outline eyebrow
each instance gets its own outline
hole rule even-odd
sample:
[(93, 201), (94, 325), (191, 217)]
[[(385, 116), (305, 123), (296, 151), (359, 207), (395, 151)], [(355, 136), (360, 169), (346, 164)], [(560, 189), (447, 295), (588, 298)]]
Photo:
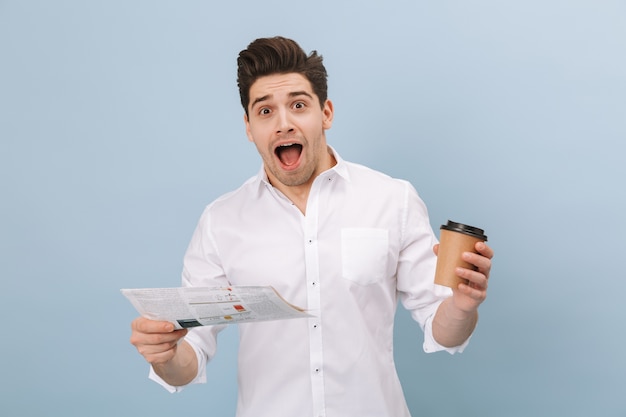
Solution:
[[(312, 99), (313, 98), (311, 94), (305, 91), (297, 91), (287, 94), (291, 98), (300, 96), (304, 96), (308, 97)], [(257, 103), (263, 102), (268, 100), (273, 96), (269, 94), (268, 94), (255, 99), (251, 104), (249, 108), (253, 108)]]

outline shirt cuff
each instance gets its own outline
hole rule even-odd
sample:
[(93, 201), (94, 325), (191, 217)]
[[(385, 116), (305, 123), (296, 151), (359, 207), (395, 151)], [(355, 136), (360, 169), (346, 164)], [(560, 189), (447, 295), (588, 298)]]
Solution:
[(150, 365), (149, 379), (153, 380), (164, 388), (171, 393), (176, 393), (181, 391), (187, 386), (193, 384), (202, 383), (206, 383), (206, 356), (200, 352), (201, 351), (188, 341), (187, 341), (194, 350), (196, 354), (198, 366), (198, 372), (195, 378), (187, 384), (182, 386), (174, 386), (169, 384), (164, 380), (155, 372), (153, 367)]
[(431, 353), (441, 351), (445, 351), (451, 354), (462, 353), (468, 344), (471, 338), (471, 335), (460, 345), (452, 347), (446, 347), (438, 343), (434, 338), (432, 330), (432, 323), (434, 318), (434, 314), (427, 319), (425, 326), (424, 333), (424, 339), (423, 348), (425, 353)]

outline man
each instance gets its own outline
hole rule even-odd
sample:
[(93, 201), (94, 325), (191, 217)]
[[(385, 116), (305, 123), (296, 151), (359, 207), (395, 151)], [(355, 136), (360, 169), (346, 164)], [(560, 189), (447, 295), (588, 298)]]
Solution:
[[(453, 290), (433, 284), (437, 246), (423, 202), (409, 183), (345, 161), (326, 142), (325, 131), (331, 127), (335, 110), (327, 96), (326, 71), (316, 51), (308, 55), (292, 40), (278, 37), (255, 40), (238, 57), (238, 80), (247, 135), (255, 145), (264, 163), (260, 173), (236, 190), (217, 199), (205, 209), (185, 256), (182, 280), (185, 286), (271, 285), (291, 303), (304, 307), (314, 317), (306, 319), (240, 324), (238, 417), (323, 416), (333, 417), (410, 416), (392, 359), (393, 324), (398, 298), (425, 332), (424, 351), (461, 352), (465, 346), (477, 322), (477, 309), (485, 297), (493, 250), (482, 242), (476, 245), (477, 252), (462, 255), (475, 269), (458, 269), (458, 275), (469, 282)], [(211, 326), (176, 331), (171, 323), (138, 318), (133, 322), (131, 342), (152, 366), (151, 377), (173, 393), (188, 384), (206, 381), (206, 364), (216, 352), (216, 337), (222, 326)]]

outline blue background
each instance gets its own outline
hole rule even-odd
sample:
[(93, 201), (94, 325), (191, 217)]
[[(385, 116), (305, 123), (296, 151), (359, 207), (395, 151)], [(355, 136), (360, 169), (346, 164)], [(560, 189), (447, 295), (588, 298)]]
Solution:
[(419, 328), (400, 310), (396, 330), (396, 358), (410, 408), (415, 416), (626, 416), (625, 236), (626, 188), (626, 3), (622, 1), (337, 1), (298, 2), (120, 1), (0, 1), (0, 316), (3, 322), (0, 349), (0, 414), (4, 416), (110, 416), (233, 415), (236, 398), (236, 327), (220, 335), (220, 350), (209, 368), (210, 382), (173, 396), (146, 378), (148, 367), (128, 342), (134, 311), (119, 288), (179, 286), (182, 256), (204, 205), (256, 173), (261, 161), (245, 134), (235, 81), (236, 55), (254, 38), (279, 34), (296, 39), (306, 51), (317, 49), (325, 58), (336, 115), (327, 139), (345, 158), (412, 181), (428, 205), (434, 229), (449, 219), (484, 227), (496, 254), (488, 300), (481, 308), (481, 325), (463, 355), (423, 354)]

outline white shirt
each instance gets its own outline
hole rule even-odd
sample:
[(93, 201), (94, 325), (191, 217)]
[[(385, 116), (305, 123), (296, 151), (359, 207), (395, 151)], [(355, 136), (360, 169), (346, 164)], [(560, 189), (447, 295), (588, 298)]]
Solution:
[[(263, 170), (235, 191), (222, 196), (207, 207), (201, 217), (184, 259), (183, 286), (271, 285), (289, 302), (308, 310), (314, 318), (239, 324), (238, 391), (237, 417), (385, 417), (404, 417), (409, 413), (395, 368), (393, 353), (393, 325), (398, 298), (425, 332), (424, 351), (446, 350), (451, 353), (462, 351), (468, 341), (456, 348), (446, 349), (432, 338), (432, 318), (442, 300), (452, 295), (450, 290), (433, 284), (436, 259), (431, 248), (436, 242), (424, 204), (413, 187), (406, 181), (395, 179), (365, 167), (344, 161), (333, 151), (338, 164), (316, 178), (310, 191), (305, 216), (281, 193), (270, 185)], [(206, 363), (215, 355), (217, 334), (223, 326), (192, 328), (185, 339), (195, 348), (199, 362), (199, 372), (193, 383), (206, 382)], [(151, 377), (173, 393), (183, 388), (169, 386), (151, 370)]]

